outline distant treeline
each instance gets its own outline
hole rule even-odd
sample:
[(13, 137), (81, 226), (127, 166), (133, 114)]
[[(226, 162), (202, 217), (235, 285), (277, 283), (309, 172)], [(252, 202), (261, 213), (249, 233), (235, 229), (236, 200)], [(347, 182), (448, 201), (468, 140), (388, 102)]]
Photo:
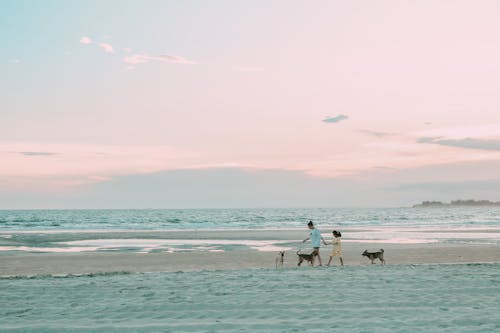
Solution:
[(500, 202), (495, 202), (487, 200), (475, 200), (471, 199), (469, 200), (458, 200), (452, 201), (449, 203), (445, 203), (438, 201), (424, 201), (420, 204), (417, 204), (413, 206), (414, 208), (421, 207), (432, 207), (465, 206), (500, 206)]

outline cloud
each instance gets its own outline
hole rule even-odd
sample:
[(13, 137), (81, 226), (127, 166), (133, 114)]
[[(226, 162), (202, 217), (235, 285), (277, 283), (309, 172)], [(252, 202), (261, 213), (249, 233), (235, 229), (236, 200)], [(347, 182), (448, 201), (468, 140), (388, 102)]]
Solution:
[(264, 71), (264, 69), (263, 67), (253, 66), (233, 66), (230, 68), (234, 71), (252, 72), (255, 72)]
[(423, 131), (416, 134), (417, 137), (442, 138), (455, 139), (472, 138), (476, 138), (497, 137), (500, 133), (500, 123), (490, 123), (490, 124), (462, 127), (458, 127), (436, 128)]
[[(106, 53), (115, 53), (115, 51), (112, 45), (108, 43), (106, 43), (100, 42), (102, 43), (98, 43), (98, 46), (102, 48)], [(91, 44), (93, 43), (92, 39), (86, 36), (82, 36), (80, 40), (80, 43), (85, 44)]]
[[(64, 191), (48, 191), (46, 182), (40, 184), (41, 191), (33, 191), (28, 188), (12, 190), (4, 186), (0, 187), (0, 206), (7, 208), (123, 208), (179, 208), (306, 207), (374, 207), (378, 206), (389, 207), (410, 206), (425, 200), (434, 200), (447, 201), (457, 199), (457, 193), (466, 198), (487, 199), (498, 201), (500, 182), (497, 171), (499, 162), (490, 165), (488, 174), (480, 179), (471, 179), (459, 164), (438, 166), (438, 173), (436, 167), (421, 169), (413, 169), (390, 173), (373, 170), (366, 174), (367, 178), (351, 177), (324, 178), (311, 176), (303, 172), (273, 169), (225, 168), (190, 169), (179, 169), (165, 170), (152, 173), (109, 175), (96, 172), (87, 176), (83, 179), (72, 176), (53, 176), (49, 179), (52, 183), (71, 184), (71, 196)], [(479, 165), (470, 163), (466, 168), (476, 174)], [(457, 168), (461, 173), (457, 176), (452, 175)], [(0, 181), (10, 178), (0, 176)], [(433, 174), (429, 176), (428, 172), (433, 170)], [(442, 175), (450, 175), (443, 179)]]
[(429, 144), (434, 144), (459, 148), (472, 149), (500, 151), (500, 140), (496, 139), (476, 139), (472, 138), (456, 139), (448, 139), (440, 137), (422, 137), (416, 140), (418, 143)]
[[(196, 64), (196, 62), (188, 59), (182, 56), (176, 55), (169, 55), (165, 54), (157, 55), (150, 55), (145, 53), (143, 54), (136, 54), (128, 55), (123, 58), (123, 62), (130, 65), (134, 65), (151, 62), (159, 62), (181, 64)], [(115, 53), (115, 48), (111, 44), (103, 42), (93, 42), (92, 39), (86, 36), (80, 37), (80, 43), (85, 44), (96, 44), (106, 52), (111, 54)], [(122, 48), (120, 50), (126, 53), (131, 53), (133, 49), (129, 48)], [(250, 67), (245, 70), (258, 70), (257, 66), (250, 68)], [(128, 65), (127, 69), (132, 69), (134, 68)]]
[(325, 179), (310, 176), (299, 171), (226, 168), (193, 170), (183, 169), (161, 171), (153, 173), (124, 175), (106, 177), (100, 182), (101, 173), (95, 175), (96, 181), (88, 181), (84, 184), (78, 184), (79, 179), (67, 177), (64, 182), (74, 182), (79, 187), (71, 189), (71, 195), (65, 195), (65, 191), (46, 191), (47, 185), (42, 186), (43, 191), (13, 190), (0, 187), (0, 207), (13, 208), (37, 207), (48, 208), (64, 208), (68, 207), (87, 208), (206, 208), (279, 207), (361, 206), (365, 203), (362, 199), (378, 199), (383, 196), (369, 193), (364, 185), (357, 182), (343, 179)]
[[(197, 153), (181, 152), (168, 146), (141, 145), (111, 146), (100, 145), (30, 142), (0, 142), (0, 159), (2, 167), (0, 169), (0, 179), (7, 179), (11, 188), (28, 188), (46, 190), (70, 187), (88, 182), (90, 176), (112, 177), (117, 175), (149, 173), (161, 170), (177, 168), (186, 164), (178, 162), (196, 159)], [(33, 160), (37, 163), (27, 163), (27, 159)], [(89, 180), (95, 182), (96, 178)]]
[(168, 55), (164, 55), (152, 56), (145, 54), (133, 54), (135, 55), (128, 56), (122, 59), (125, 63), (134, 65), (143, 63), (154, 62), (154, 61), (167, 63), (186, 64), (196, 64), (196, 62), (187, 59), (181, 56)]
[(105, 52), (108, 53), (114, 53), (114, 51), (113, 46), (107, 43), (100, 43), (99, 46), (104, 49)]
[(49, 156), (56, 155), (56, 153), (46, 152), (38, 152), (26, 151), (24, 152), (18, 152), (21, 154), (27, 156)]
[(344, 120), (348, 119), (348, 116), (342, 114), (334, 117), (326, 117), (323, 121), (323, 122), (330, 123), (336, 123), (341, 121)]
[(85, 44), (91, 44), (92, 42), (91, 38), (84, 36), (82, 38), (81, 36), (80, 43)]
[(360, 130), (359, 132), (380, 138), (394, 135), (393, 133), (383, 132), (374, 131), (370, 130)]
[[(406, 183), (387, 188), (388, 190), (401, 191), (428, 191), (432, 193), (446, 193), (450, 194), (449, 198), (454, 198), (450, 195), (452, 194), (459, 197), (465, 195), (467, 197), (476, 197), (476, 199), (482, 199), (481, 195), (470, 193), (481, 193), (481, 191), (489, 191), (494, 193), (498, 193), (498, 189), (500, 185), (500, 179), (489, 179), (485, 180), (477, 180), (455, 181), (444, 181), (426, 182)], [(489, 198), (496, 198), (497, 196), (491, 196), (490, 194)]]

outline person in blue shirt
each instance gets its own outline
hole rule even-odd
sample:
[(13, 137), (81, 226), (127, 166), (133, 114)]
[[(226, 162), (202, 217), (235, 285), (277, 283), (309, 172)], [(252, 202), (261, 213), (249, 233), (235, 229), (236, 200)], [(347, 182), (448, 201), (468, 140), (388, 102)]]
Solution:
[(321, 235), (321, 233), (318, 229), (314, 227), (313, 221), (309, 221), (307, 225), (310, 230), (311, 230), (310, 235), (309, 237), (303, 240), (303, 244), (304, 243), (309, 240), (311, 240), (311, 244), (313, 248), (313, 252), (311, 253), (313, 256), (313, 261), (312, 265), (314, 266), (314, 261), (316, 256), (318, 257), (319, 265), (320, 266), (322, 266), (322, 263), (320, 254), (320, 250), (321, 240), (326, 246), (326, 243), (324, 239)]

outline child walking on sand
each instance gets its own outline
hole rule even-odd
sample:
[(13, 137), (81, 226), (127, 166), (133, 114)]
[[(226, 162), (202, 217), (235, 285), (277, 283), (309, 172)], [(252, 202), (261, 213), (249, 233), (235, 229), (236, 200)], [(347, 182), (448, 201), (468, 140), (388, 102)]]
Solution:
[(342, 267), (343, 265), (342, 251), (341, 238), (341, 233), (335, 230), (332, 233), (334, 238), (333, 239), (331, 243), (333, 246), (332, 250), (327, 266), (331, 266), (330, 265), (332, 261), (333, 257), (339, 257), (340, 263)]

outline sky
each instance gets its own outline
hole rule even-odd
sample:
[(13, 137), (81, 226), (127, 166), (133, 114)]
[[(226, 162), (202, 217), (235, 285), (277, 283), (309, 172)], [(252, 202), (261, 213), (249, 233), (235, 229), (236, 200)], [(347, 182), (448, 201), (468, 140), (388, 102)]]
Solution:
[(1, 0), (0, 9), (0, 209), (69, 208), (199, 208), (252, 207), (386, 207), (411, 205), (424, 200), (486, 199), (500, 202), (500, 1), (429, 0), (279, 1), (155, 1), (151, 0), (67, 1)]

